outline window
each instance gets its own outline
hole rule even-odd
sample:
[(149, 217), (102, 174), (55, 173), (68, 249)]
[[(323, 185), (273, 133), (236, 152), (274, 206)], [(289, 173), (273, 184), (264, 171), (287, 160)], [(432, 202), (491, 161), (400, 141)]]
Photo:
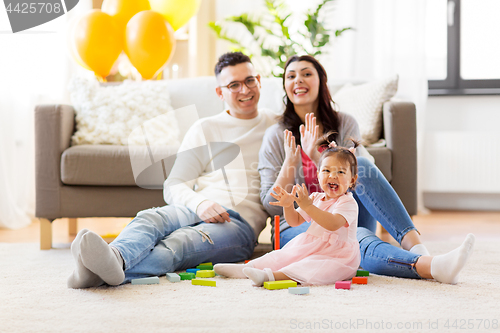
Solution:
[(496, 0), (434, 0), (428, 2), (427, 13), (426, 37), (427, 75), (429, 82), (429, 95), (473, 95), (500, 94), (500, 44), (499, 40), (500, 32), (500, 21), (497, 16), (500, 11), (500, 1)]

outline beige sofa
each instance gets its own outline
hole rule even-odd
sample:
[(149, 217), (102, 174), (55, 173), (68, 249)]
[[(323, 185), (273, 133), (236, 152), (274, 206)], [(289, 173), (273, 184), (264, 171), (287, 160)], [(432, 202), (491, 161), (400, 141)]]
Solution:
[[(85, 217), (134, 217), (139, 210), (165, 205), (161, 189), (153, 190), (141, 188), (136, 185), (131, 164), (131, 154), (126, 146), (98, 145), (70, 146), (71, 137), (75, 130), (75, 109), (70, 105), (38, 105), (35, 110), (36, 196), (36, 215), (40, 220), (40, 249), (49, 249), (52, 245), (52, 221), (58, 218), (70, 218), (70, 232), (76, 233), (76, 218)], [(381, 136), (387, 141), (387, 146), (382, 148), (368, 148), (378, 166), (399, 195), (410, 215), (415, 215), (417, 211), (416, 115), (414, 103), (402, 101), (387, 101), (383, 108), (383, 132)], [(216, 81), (213, 77), (186, 78), (168, 82), (172, 107), (176, 109), (194, 104), (200, 117), (217, 114), (224, 109), (224, 104), (215, 94)], [(263, 79), (259, 106), (281, 111), (283, 94), (280, 79)], [(166, 155), (176, 153), (177, 145), (163, 147)], [(189, 126), (178, 118), (182, 137)], [(145, 148), (133, 158), (148, 158)], [(332, 91), (338, 89), (339, 85), (331, 84)]]

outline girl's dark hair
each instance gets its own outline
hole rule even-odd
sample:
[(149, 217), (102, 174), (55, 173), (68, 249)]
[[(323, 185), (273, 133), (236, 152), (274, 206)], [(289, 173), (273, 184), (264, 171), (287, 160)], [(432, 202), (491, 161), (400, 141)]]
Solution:
[[(329, 143), (335, 142), (334, 138), (337, 136), (337, 133), (330, 131), (318, 139), (316, 145), (319, 149), (324, 148), (319, 159), (318, 164), (318, 170), (320, 170), (322, 163), (324, 159), (330, 156), (336, 155), (343, 163), (347, 163), (351, 168), (351, 172), (352, 178), (356, 176), (358, 172), (358, 168), (357, 159), (354, 154), (350, 149), (350, 148), (338, 146), (331, 147)], [(357, 148), (360, 144), (359, 141), (352, 139), (350, 139), (353, 143), (353, 148)], [(356, 184), (351, 185), (351, 189), (355, 188)]]
[[(319, 76), (318, 109), (316, 115), (317, 123), (322, 124), (324, 133), (332, 131), (338, 134), (339, 120), (338, 114), (334, 109), (332, 105), (332, 98), (327, 85), (327, 75), (324, 67), (313, 57), (308, 55), (298, 56), (296, 55), (289, 58), (285, 64), (283, 76), (283, 87), (285, 90), (286, 73), (287, 67), (292, 63), (298, 61), (306, 61), (311, 63), (315, 68)], [(292, 132), (296, 140), (296, 145), (300, 144), (300, 136), (299, 127), (302, 123), (302, 121), (295, 111), (294, 106), (285, 91), (284, 101), (285, 110), (279, 121), (284, 125), (284, 127)]]

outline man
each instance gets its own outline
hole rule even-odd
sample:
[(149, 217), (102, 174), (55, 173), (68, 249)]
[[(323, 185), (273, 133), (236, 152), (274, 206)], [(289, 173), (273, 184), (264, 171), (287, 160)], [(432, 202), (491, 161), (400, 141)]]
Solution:
[(164, 185), (164, 199), (170, 205), (141, 211), (113, 242), (109, 245), (98, 235), (86, 229), (80, 231), (72, 244), (71, 249), (77, 267), (68, 279), (68, 287), (73, 288), (95, 287), (103, 284), (118, 285), (133, 279), (164, 274), (193, 267), (203, 262), (235, 262), (247, 259), (253, 252), (258, 235), (264, 227), (267, 215), (260, 202), (259, 189), (254, 180), (259, 177), (255, 166), (258, 160), (258, 153), (265, 130), (275, 122), (275, 114), (266, 110), (258, 110), (257, 106), (260, 95), (260, 78), (248, 57), (239, 52), (222, 54), (215, 68), (215, 73), (218, 83), (217, 94), (230, 108), (215, 116), (198, 120), (185, 135), (172, 171)]

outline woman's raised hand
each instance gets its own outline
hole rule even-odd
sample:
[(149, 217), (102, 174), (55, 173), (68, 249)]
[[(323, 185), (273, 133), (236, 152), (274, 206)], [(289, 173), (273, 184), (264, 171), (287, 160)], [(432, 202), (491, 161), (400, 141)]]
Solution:
[(318, 162), (320, 154), (317, 149), (316, 144), (319, 137), (319, 125), (316, 125), (316, 119), (313, 113), (308, 113), (305, 117), (305, 126), (303, 123), (299, 128), (301, 137), (301, 141), (303, 149), (307, 156), (314, 162)]
[(285, 161), (284, 163), (289, 165), (290, 166), (295, 166), (299, 163), (301, 154), (300, 151), (300, 145), (296, 145), (295, 141), (295, 137), (294, 137), (292, 132), (288, 130), (284, 130), (284, 141), (285, 157)]
[(291, 193), (286, 192), (281, 186), (276, 186), (272, 189), (276, 192), (276, 194), (272, 193), (269, 194), (278, 201), (274, 202), (269, 202), (270, 205), (286, 207), (289, 207), (293, 205), (295, 198), (296, 200), (295, 194), (296, 196), (296, 190), (295, 185)]

